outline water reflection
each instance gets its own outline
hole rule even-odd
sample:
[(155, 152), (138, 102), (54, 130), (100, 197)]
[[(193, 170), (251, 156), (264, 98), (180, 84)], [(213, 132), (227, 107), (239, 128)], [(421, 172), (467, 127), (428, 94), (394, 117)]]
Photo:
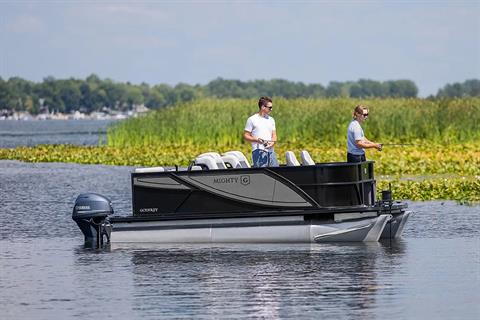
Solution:
[[(176, 246), (160, 245), (143, 246), (115, 244), (112, 248), (112, 253), (123, 253), (130, 257), (132, 265), (132, 279), (136, 303), (144, 305), (140, 312), (143, 316), (158, 314), (184, 317), (203, 315), (207, 317), (251, 317), (278, 318), (288, 315), (297, 318), (308, 318), (314, 314), (338, 316), (340, 310), (346, 317), (369, 318), (373, 316), (376, 295), (378, 290), (386, 288), (378, 284), (377, 275), (381, 267), (388, 266), (404, 252), (406, 246), (401, 246), (380, 243), (351, 244), (293, 245), (289, 244), (261, 245), (217, 245), (213, 246), (191, 245)], [(148, 307), (144, 306), (148, 300)]]

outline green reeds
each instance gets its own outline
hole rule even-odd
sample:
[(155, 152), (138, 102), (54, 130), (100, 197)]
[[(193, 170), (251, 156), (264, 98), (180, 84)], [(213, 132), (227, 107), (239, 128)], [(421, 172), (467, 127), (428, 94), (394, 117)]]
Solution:
[[(363, 125), (366, 136), (371, 140), (382, 142), (421, 143), (434, 142), (438, 144), (462, 143), (480, 140), (480, 131), (477, 126), (480, 121), (480, 98), (475, 98), (463, 99), (434, 100), (416, 99), (372, 99), (366, 100), (344, 99), (297, 99), (293, 100), (275, 99), (272, 116), (275, 118), (279, 143), (300, 143), (314, 146), (331, 145), (344, 145), (346, 140), (346, 129), (351, 117), (354, 106), (360, 103), (370, 107), (370, 117)], [(255, 100), (221, 99), (205, 99), (156, 111), (145, 116), (117, 123), (108, 129), (107, 142), (109, 146), (169, 146), (187, 147), (191, 145), (209, 148), (218, 147), (238, 147), (244, 143), (242, 136), (246, 119), (259, 110)]]

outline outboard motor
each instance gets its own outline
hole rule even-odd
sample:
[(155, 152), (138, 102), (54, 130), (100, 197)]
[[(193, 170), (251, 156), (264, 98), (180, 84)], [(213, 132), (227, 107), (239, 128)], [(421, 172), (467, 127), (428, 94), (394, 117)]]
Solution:
[(105, 243), (110, 243), (110, 236), (112, 228), (108, 216), (114, 213), (111, 202), (109, 199), (101, 195), (93, 193), (85, 193), (87, 194), (82, 194), (77, 197), (72, 214), (72, 218), (78, 225), (85, 237), (85, 245), (94, 245), (98, 248), (102, 247)]

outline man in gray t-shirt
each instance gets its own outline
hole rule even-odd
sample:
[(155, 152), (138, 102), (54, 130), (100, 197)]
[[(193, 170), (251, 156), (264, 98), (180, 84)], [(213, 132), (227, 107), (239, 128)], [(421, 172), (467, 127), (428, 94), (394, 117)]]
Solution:
[(364, 149), (369, 148), (375, 148), (380, 151), (382, 150), (382, 144), (372, 142), (368, 140), (365, 136), (362, 128), (361, 123), (367, 119), (368, 115), (368, 107), (361, 105), (357, 105), (354, 110), (353, 119), (350, 123), (347, 130), (347, 162), (359, 162), (366, 161)]

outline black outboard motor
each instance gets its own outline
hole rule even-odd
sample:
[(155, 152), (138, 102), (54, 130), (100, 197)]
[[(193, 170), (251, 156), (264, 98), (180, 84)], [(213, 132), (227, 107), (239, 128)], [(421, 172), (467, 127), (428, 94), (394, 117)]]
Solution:
[(98, 248), (102, 247), (105, 243), (110, 243), (110, 236), (112, 228), (108, 216), (114, 213), (111, 202), (109, 199), (101, 195), (93, 193), (86, 193), (78, 196), (76, 200), (72, 215), (72, 218), (78, 225), (85, 237), (85, 245), (94, 245)]

